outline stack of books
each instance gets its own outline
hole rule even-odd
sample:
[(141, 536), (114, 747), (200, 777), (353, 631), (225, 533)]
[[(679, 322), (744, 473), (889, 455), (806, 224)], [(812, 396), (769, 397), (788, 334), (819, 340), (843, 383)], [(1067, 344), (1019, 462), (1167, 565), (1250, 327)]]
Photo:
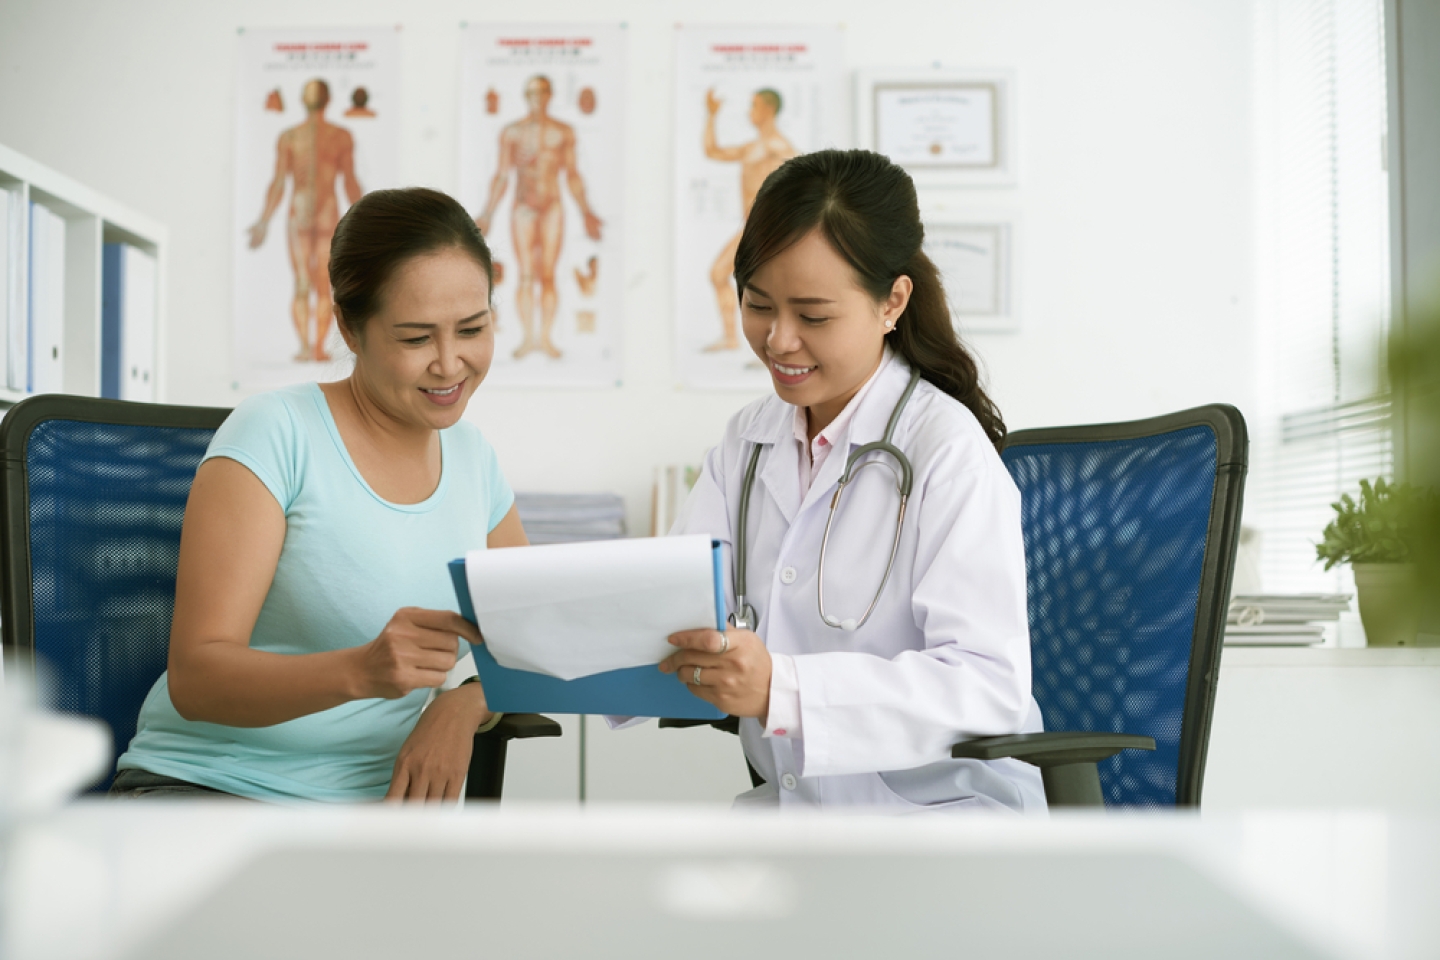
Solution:
[(1223, 642), (1228, 645), (1315, 645), (1324, 641), (1324, 623), (1337, 621), (1340, 613), (1349, 609), (1351, 594), (1298, 594), (1294, 595), (1238, 595), (1231, 598)]
[(517, 493), (515, 502), (522, 523), (531, 544), (547, 544), (623, 538), (625, 534), (623, 498), (613, 494), (563, 494)]

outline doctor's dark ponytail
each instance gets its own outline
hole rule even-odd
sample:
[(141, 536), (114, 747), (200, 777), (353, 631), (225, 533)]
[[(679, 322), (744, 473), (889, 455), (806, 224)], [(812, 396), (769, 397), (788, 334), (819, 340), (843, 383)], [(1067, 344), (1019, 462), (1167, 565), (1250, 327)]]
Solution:
[(877, 302), (889, 296), (895, 279), (909, 276), (914, 287), (908, 304), (888, 338), (891, 348), (928, 381), (969, 408), (997, 449), (1003, 446), (1006, 429), (998, 409), (981, 387), (977, 363), (957, 337), (938, 269), (922, 249), (924, 234), (913, 183), (907, 173), (880, 154), (861, 150), (825, 150), (790, 159), (764, 181), (749, 215), (735, 257), (734, 276), (740, 293), (760, 266), (818, 227), (855, 272), (859, 284)]

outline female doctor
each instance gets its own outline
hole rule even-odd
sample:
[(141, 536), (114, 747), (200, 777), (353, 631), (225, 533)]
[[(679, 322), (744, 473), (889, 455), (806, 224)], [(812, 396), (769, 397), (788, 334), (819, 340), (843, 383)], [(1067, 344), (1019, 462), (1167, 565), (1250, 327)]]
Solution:
[(775, 393), (736, 413), (706, 463), (673, 533), (708, 533), (729, 547), (731, 630), (689, 630), (669, 637), (679, 650), (661, 664), (700, 697), (739, 718), (745, 755), (766, 782), (736, 803), (793, 807), (871, 806), (896, 810), (1045, 809), (1039, 770), (1020, 761), (951, 759), (949, 746), (965, 738), (1039, 731), (1043, 725), (1031, 689), (1020, 496), (997, 453), (1006, 427), (979, 383), (976, 364), (954, 332), (937, 269), (925, 254), (914, 186), (906, 173), (877, 153), (829, 150), (793, 158), (771, 175), (760, 190), (740, 240), (734, 267), (745, 338), (770, 373)]

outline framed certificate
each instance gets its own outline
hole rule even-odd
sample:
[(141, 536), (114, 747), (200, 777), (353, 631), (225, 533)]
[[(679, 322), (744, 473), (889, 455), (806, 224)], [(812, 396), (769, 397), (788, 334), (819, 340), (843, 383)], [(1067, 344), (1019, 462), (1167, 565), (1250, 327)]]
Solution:
[(955, 326), (962, 336), (974, 332), (1012, 332), (1019, 329), (1013, 294), (1014, 221), (1005, 217), (942, 217), (926, 217), (924, 250), (940, 271)]
[(857, 128), (861, 146), (880, 152), (911, 172), (917, 183), (963, 186), (1011, 185), (1015, 182), (1014, 143), (1014, 79), (1009, 73), (964, 71), (936, 67), (922, 70), (865, 70), (859, 76)]

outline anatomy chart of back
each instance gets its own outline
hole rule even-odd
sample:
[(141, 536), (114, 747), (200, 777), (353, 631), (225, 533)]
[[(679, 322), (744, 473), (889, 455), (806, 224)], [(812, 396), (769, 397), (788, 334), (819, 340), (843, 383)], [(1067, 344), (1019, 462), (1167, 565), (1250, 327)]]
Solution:
[(397, 27), (241, 31), (237, 81), (233, 260), (234, 386), (241, 392), (343, 375), (347, 352), (337, 331), (331, 306), (328, 266), (331, 239), (340, 217), (365, 191), (398, 186), (399, 92)]

